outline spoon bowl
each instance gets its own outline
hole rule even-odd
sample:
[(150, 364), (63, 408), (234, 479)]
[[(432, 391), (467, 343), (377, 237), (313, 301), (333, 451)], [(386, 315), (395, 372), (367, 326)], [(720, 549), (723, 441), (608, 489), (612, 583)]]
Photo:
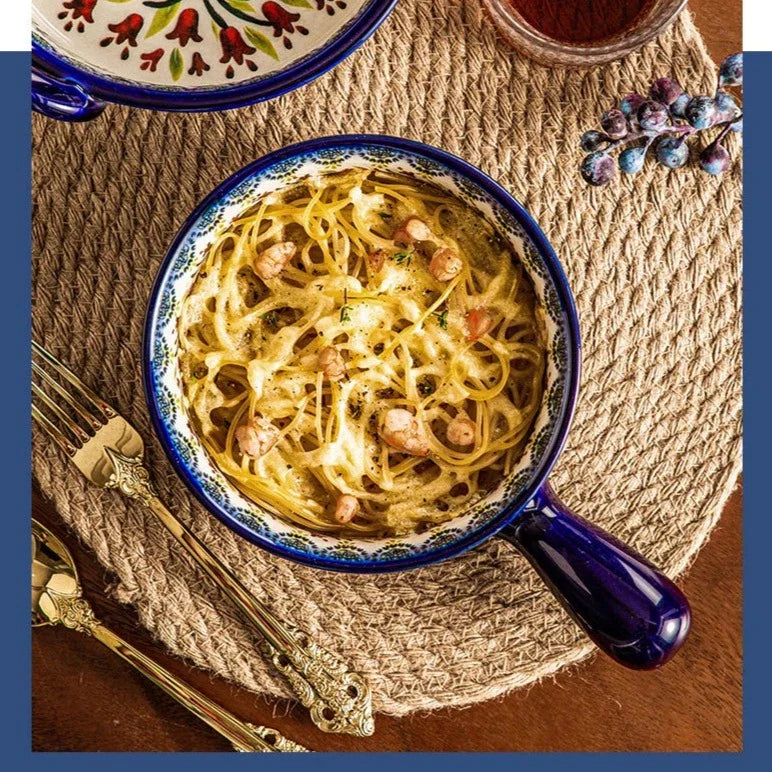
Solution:
[(82, 597), (76, 566), (71, 554), (67, 548), (53, 533), (40, 523), (33, 520), (32, 527), (31, 621), (33, 627), (63, 623), (67, 626), (66, 610)]

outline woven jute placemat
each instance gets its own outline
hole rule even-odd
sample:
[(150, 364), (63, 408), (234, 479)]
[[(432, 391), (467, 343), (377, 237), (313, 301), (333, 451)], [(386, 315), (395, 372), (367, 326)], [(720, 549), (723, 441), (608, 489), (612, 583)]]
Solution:
[[(545, 230), (566, 269), (580, 312), (584, 349), (582, 390), (572, 433), (552, 482), (571, 507), (630, 543), (675, 577), (685, 569), (707, 538), (737, 478), (740, 465), (740, 266), (741, 198), (739, 161), (720, 179), (690, 167), (672, 173), (651, 163), (642, 174), (597, 190), (587, 188), (578, 175), (578, 139), (617, 98), (669, 73), (694, 93), (711, 93), (716, 71), (687, 13), (653, 44), (620, 62), (584, 73), (546, 69), (524, 59), (502, 43), (476, 0), (401, 0), (391, 17), (362, 49), (318, 82), (270, 103), (219, 114), (175, 115), (112, 107), (90, 124), (66, 125), (34, 117), (34, 334), (133, 421), (146, 438), (149, 465), (163, 500), (275, 611), (342, 655), (371, 680), (376, 710), (393, 714), (484, 700), (532, 682), (589, 655), (592, 648), (521, 557), (509, 546), (494, 540), (460, 559), (410, 572), (376, 577), (332, 574), (283, 561), (241, 540), (193, 501), (153, 438), (140, 382), (142, 320), (153, 276), (175, 231), (198, 201), (225, 177), (266, 152), (301, 139), (342, 132), (378, 132), (422, 140), (458, 154), (500, 181), (524, 203)], [(174, 653), (256, 692), (287, 696), (282, 682), (269, 670), (231, 606), (188, 561), (154, 518), (116, 493), (91, 488), (44, 436), (33, 437), (34, 474), (63, 517), (117, 577), (116, 597), (134, 605), (142, 623)]]

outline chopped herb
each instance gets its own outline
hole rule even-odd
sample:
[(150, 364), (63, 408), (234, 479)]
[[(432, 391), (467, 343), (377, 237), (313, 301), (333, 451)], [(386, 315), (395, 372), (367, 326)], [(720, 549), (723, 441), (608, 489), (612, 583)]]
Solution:
[(350, 405), (350, 412), (353, 418), (358, 419), (360, 418), (362, 410), (361, 404)]
[(446, 330), (448, 326), (448, 320), (447, 322), (448, 313), (447, 309), (441, 312), (433, 312), (432, 315), (438, 319), (438, 322), (441, 329)]
[(433, 393), (435, 389), (433, 384), (429, 379), (425, 379), (417, 383), (417, 387), (420, 394), (424, 396), (427, 396)]
[(272, 327), (276, 327), (278, 323), (278, 317), (275, 311), (271, 311), (264, 313), (261, 317), (268, 325)]
[(411, 264), (412, 256), (412, 252), (408, 251), (403, 251), (396, 253), (393, 257), (398, 265), (405, 264), (409, 266)]
[(382, 219), (387, 221), (392, 219), (393, 215), (386, 212), (382, 212), (378, 213), (381, 218)]
[(344, 290), (344, 304), (341, 308), (340, 315), (340, 323), (345, 323), (350, 321), (350, 313), (352, 309), (348, 304), (348, 292), (346, 287)]

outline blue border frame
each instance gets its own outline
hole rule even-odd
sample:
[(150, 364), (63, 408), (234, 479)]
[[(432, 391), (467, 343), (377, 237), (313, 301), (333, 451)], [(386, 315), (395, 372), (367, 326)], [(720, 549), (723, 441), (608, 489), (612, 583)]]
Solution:
[[(160, 266), (149, 297), (144, 332), (142, 359), (145, 395), (154, 428), (164, 450), (178, 474), (205, 508), (231, 529), (249, 541), (277, 555), (318, 568), (355, 573), (386, 573), (422, 566), (450, 558), (476, 546), (512, 522), (546, 480), (565, 443), (575, 407), (580, 377), (581, 346), (577, 313), (567, 279), (554, 251), (536, 222), (520, 203), (502, 187), (478, 169), (450, 153), (416, 141), (382, 135), (341, 135), (300, 142), (273, 152), (247, 166), (224, 181), (196, 207), (180, 228)], [(152, 341), (155, 335), (162, 288), (175, 254), (192, 226), (207, 209), (245, 180), (283, 161), (327, 149), (364, 148), (373, 146), (399, 150), (427, 158), (469, 179), (516, 218), (540, 255), (556, 288), (568, 332), (566, 384), (556, 427), (543, 460), (517, 498), (494, 519), (454, 542), (420, 554), (378, 562), (358, 562), (312, 555), (276, 544), (233, 517), (209, 497), (182, 459), (167, 429), (156, 400), (152, 367)]]
[[(768, 128), (772, 123), (772, 102), (767, 98), (772, 76), (772, 54), (746, 54), (745, 151), (749, 162), (745, 168), (745, 468), (744, 619), (745, 681), (744, 751), (740, 753), (597, 753), (336, 753), (305, 755), (265, 754), (258, 762), (267, 769), (327, 772), (360, 772), (363, 764), (370, 770), (423, 770), (436, 763), (449, 772), (468, 772), (471, 766), (484, 767), (485, 772), (510, 772), (519, 765), (528, 770), (565, 771), (567, 763), (576, 772), (656, 771), (760, 770), (769, 765), (769, 693), (772, 683), (769, 662), (769, 545), (772, 541), (772, 520), (769, 516), (769, 439), (772, 433), (769, 387), (772, 371), (769, 358), (769, 289), (772, 284), (772, 263), (769, 259), (769, 182), (772, 177), (772, 156), (769, 152)], [(9, 331), (2, 386), (8, 442), (0, 444), (0, 477), (5, 505), (3, 578), (5, 629), (0, 645), (5, 658), (2, 725), (3, 756), (12, 769), (103, 770), (106, 763), (113, 769), (135, 771), (139, 763), (146, 770), (211, 770), (215, 764), (227, 769), (257, 763), (237, 753), (31, 753), (30, 748), (30, 640), (28, 599), (29, 489), (29, 275), (30, 236), (29, 185), (29, 52), (0, 53), (5, 117), (0, 129), (4, 149), (4, 184), (0, 189), (0, 217), (4, 218), (6, 246), (4, 328)]]
[(371, 4), (354, 19), (341, 35), (287, 69), (281, 70), (264, 79), (223, 88), (179, 91), (155, 89), (148, 86), (131, 86), (81, 70), (65, 61), (36, 42), (33, 35), (32, 48), (33, 65), (48, 73), (74, 82), (84, 88), (91, 97), (132, 106), (158, 110), (200, 112), (241, 107), (280, 96), (315, 80), (349, 56), (368, 40), (393, 9), (398, 0), (372, 0)]

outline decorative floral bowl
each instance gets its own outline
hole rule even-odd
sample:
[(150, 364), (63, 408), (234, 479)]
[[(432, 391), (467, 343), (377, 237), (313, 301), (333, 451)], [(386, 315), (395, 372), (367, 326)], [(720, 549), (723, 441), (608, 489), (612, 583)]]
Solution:
[(33, 108), (52, 117), (70, 121), (93, 118), (103, 110), (103, 100), (156, 109), (198, 111), (236, 107), (278, 96), (311, 81), (345, 58), (367, 39), (391, 11), (397, 0), (129, 0), (33, 0)]
[[(580, 363), (578, 320), (566, 277), (543, 233), (519, 203), (483, 173), (454, 156), (422, 144), (393, 137), (358, 135), (323, 138), (294, 145), (263, 157), (224, 182), (200, 204), (183, 225), (163, 261), (148, 303), (143, 354), (145, 387), (151, 415), (162, 444), (179, 474), (204, 506), (240, 535), (273, 553), (321, 568), (358, 572), (391, 571), (425, 565), (459, 554), (498, 532), (524, 553), (597, 644), (618, 660), (632, 667), (656, 667), (668, 659), (682, 642), (689, 625), (689, 606), (677, 588), (644, 560), (606, 534), (570, 513), (553, 494), (546, 480), (567, 436), (578, 388)], [(191, 425), (183, 403), (178, 356), (178, 321), (181, 305), (214, 238), (238, 215), (266, 193), (289, 187), (306, 176), (349, 168), (375, 168), (411, 175), (445, 189), (478, 210), (509, 242), (529, 272), (546, 319), (548, 359), (544, 399), (521, 461), (498, 488), (461, 515), (423, 533), (385, 539), (340, 537), (313, 533), (270, 514), (240, 493), (213, 463)]]

